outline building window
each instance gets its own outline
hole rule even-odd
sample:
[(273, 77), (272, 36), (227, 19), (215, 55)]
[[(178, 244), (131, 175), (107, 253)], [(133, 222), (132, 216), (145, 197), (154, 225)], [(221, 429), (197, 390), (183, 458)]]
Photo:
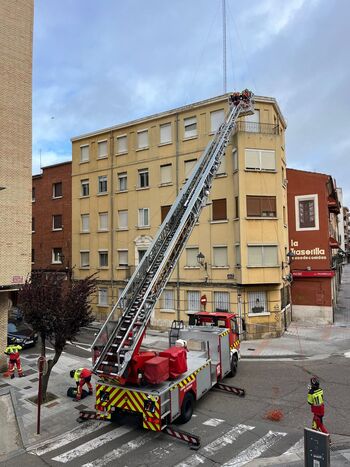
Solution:
[(128, 266), (128, 250), (118, 250), (118, 266), (120, 267), (124, 267)]
[(189, 118), (185, 118), (184, 121), (184, 138), (189, 138), (197, 136), (197, 118), (195, 117), (191, 117)]
[(108, 266), (108, 251), (102, 250), (100, 250), (99, 253), (99, 267), (102, 268), (107, 268)]
[(89, 145), (83, 145), (85, 146), (80, 146), (80, 162), (88, 162), (89, 160)]
[(108, 229), (108, 212), (101, 212), (103, 213), (99, 213), (99, 219), (98, 230), (101, 231), (107, 231)]
[(171, 143), (172, 141), (171, 127), (171, 123), (166, 124), (160, 125), (160, 144), (164, 144)]
[(36, 232), (35, 231), (35, 219), (36, 218), (32, 217), (32, 233)]
[(162, 294), (161, 301), (161, 308), (165, 310), (175, 310), (175, 297), (174, 290), (169, 289), (165, 289)]
[(141, 188), (145, 188), (149, 187), (149, 174), (148, 169), (142, 169), (138, 171), (138, 180), (139, 184), (138, 187)]
[(260, 292), (248, 292), (248, 314), (255, 314), (268, 313), (267, 304), (267, 296), (266, 292), (262, 291), (258, 291)]
[(211, 130), (210, 128), (211, 133), (215, 133), (219, 128), (222, 123), (224, 123), (225, 119), (225, 114), (223, 109), (220, 110), (211, 112), (210, 114)]
[(140, 208), (138, 211), (138, 227), (149, 227), (149, 208)]
[(104, 158), (108, 157), (108, 147), (107, 140), (103, 140), (105, 141), (99, 141), (98, 144), (98, 158)]
[(171, 205), (167, 205), (165, 206), (161, 206), (161, 224), (164, 221), (167, 215), (171, 208)]
[(81, 195), (82, 197), (86, 197), (89, 196), (89, 179), (83, 179), (85, 180), (81, 180)]
[(35, 249), (32, 249), (31, 252), (31, 262), (34, 263), (35, 261)]
[(236, 245), (235, 246), (235, 260), (236, 266), (241, 266), (241, 252), (240, 245), (238, 244)]
[(199, 312), (201, 310), (200, 301), (200, 292), (198, 291), (187, 291), (187, 304), (188, 312), (191, 313)]
[(313, 195), (300, 196), (296, 196), (295, 199), (296, 226), (296, 230), (298, 231), (319, 230), (319, 225), (318, 202), (318, 194), (311, 194)]
[(229, 293), (227, 292), (214, 292), (214, 310), (212, 311), (219, 312), (229, 312), (230, 310), (229, 297)]
[(237, 149), (233, 149), (232, 151), (232, 155), (233, 169), (234, 172), (238, 170), (238, 154)]
[(199, 248), (197, 247), (189, 247), (187, 248), (186, 249), (186, 266), (189, 267), (197, 267), (199, 266), (197, 258), (197, 256), (199, 253)]
[(185, 177), (186, 179), (190, 177), (197, 162), (197, 160), (195, 159), (190, 159), (192, 160), (185, 161)]
[(62, 224), (62, 215), (53, 215), (52, 218), (52, 230), (62, 230), (63, 225)]
[(118, 191), (127, 191), (127, 173), (125, 172), (118, 174)]
[(259, 133), (260, 131), (260, 112), (259, 110), (255, 110), (253, 114), (245, 116), (245, 130), (246, 132)]
[(35, 202), (35, 187), (32, 187), (32, 202)]
[(239, 217), (239, 198), (237, 195), (235, 198), (235, 219), (238, 219)]
[(55, 198), (61, 198), (62, 196), (62, 182), (58, 182), (53, 184), (53, 193), (52, 197)]
[(278, 266), (278, 251), (277, 246), (273, 245), (258, 245), (256, 246), (248, 246), (248, 266), (255, 267), (274, 267)]
[(55, 264), (62, 264), (62, 248), (53, 248), (52, 251), (52, 263)]
[(215, 246), (217, 247), (213, 247), (213, 266), (216, 267), (227, 267), (228, 265), (227, 252), (227, 247), (225, 246)]
[(98, 289), (98, 306), (108, 306), (108, 289), (106, 288), (102, 288), (102, 287)]
[(148, 148), (149, 145), (148, 140), (148, 130), (137, 131), (137, 148), (139, 149), (143, 149)]
[(168, 164), (160, 166), (160, 184), (163, 185), (170, 184), (172, 181), (172, 164)]
[(90, 266), (90, 255), (89, 251), (80, 251), (80, 267), (83, 268), (89, 268)]
[(226, 199), (218, 199), (212, 201), (212, 220), (214, 221), (227, 220), (227, 214)]
[(217, 172), (217, 176), (226, 174), (226, 157), (224, 153), (221, 157), (221, 159), (219, 167)]
[(107, 176), (105, 175), (98, 177), (98, 192), (99, 194), (103, 193), (107, 193)]
[(81, 217), (81, 232), (89, 232), (90, 230), (89, 221), (90, 217), (89, 214), (82, 214)]
[(116, 152), (117, 154), (126, 153), (127, 151), (127, 136), (125, 135), (121, 136), (120, 136), (115, 139), (116, 145)]
[(118, 213), (118, 228), (121, 229), (128, 229), (128, 211), (126, 210), (119, 210)]
[(246, 199), (247, 205), (247, 217), (276, 217), (276, 196), (250, 196), (248, 195)]
[(276, 151), (272, 150), (245, 149), (245, 167), (247, 170), (270, 171), (276, 171), (276, 161), (275, 152)]

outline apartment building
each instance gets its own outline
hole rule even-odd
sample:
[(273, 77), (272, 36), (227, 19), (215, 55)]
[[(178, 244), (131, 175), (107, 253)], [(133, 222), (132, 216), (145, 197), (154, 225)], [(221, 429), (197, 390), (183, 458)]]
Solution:
[(336, 303), (338, 286), (341, 278), (342, 257), (339, 253), (340, 248), (337, 216), (340, 212), (340, 205), (334, 179), (331, 176), (324, 174), (292, 169), (287, 169), (288, 189), (289, 236), (291, 256), (291, 270), (293, 278), (292, 288), (293, 320), (299, 320), (323, 323), (333, 323), (333, 311)]
[(8, 309), (16, 298), (16, 292), (25, 279), (30, 270), (31, 228), (31, 204), (30, 200), (31, 184), (31, 128), (32, 116), (31, 112), (32, 92), (32, 42), (33, 20), (33, 0), (9, 0), (0, 2), (0, 98), (1, 102), (0, 111), (0, 273), (0, 371), (5, 364), (4, 348), (7, 344), (7, 327)]
[(71, 212), (72, 208), (71, 201), (71, 161), (43, 167), (41, 174), (32, 176), (32, 270), (61, 271), (65, 272), (72, 266), (71, 255)]
[[(204, 309), (208, 311), (229, 310), (237, 312), (244, 321), (248, 338), (281, 335), (289, 318), (289, 291), (287, 255), (288, 241), (287, 224), (286, 163), (284, 135), (286, 124), (275, 98), (257, 97), (255, 114), (239, 121), (213, 184), (209, 200), (153, 313), (152, 326), (167, 327), (173, 319), (187, 320), (189, 314)], [(180, 189), (206, 146), (223, 120), (228, 109), (228, 94), (72, 138), (72, 262), (77, 265), (74, 278), (82, 278), (94, 272), (98, 272), (98, 293), (93, 305), (98, 318), (103, 319), (107, 315), (150, 244)]]
[(344, 232), (344, 248), (346, 256), (346, 261), (350, 263), (350, 217), (349, 208), (345, 206), (343, 208), (343, 212)]

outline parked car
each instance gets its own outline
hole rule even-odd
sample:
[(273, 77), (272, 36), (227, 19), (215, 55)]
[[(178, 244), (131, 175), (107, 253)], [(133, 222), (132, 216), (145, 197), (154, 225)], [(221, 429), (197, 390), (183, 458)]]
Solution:
[(31, 325), (25, 322), (21, 318), (21, 320), (10, 318), (8, 320), (8, 334), (7, 339), (8, 345), (15, 344), (20, 345), (24, 348), (33, 346), (37, 343), (38, 339), (38, 335), (33, 329)]

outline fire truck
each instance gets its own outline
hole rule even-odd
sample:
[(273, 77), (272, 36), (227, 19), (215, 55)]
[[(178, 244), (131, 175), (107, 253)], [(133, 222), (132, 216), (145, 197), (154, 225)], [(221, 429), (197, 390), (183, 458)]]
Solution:
[(184, 440), (194, 447), (199, 446), (199, 438), (172, 427), (172, 422), (178, 420), (184, 423), (191, 419), (195, 403), (213, 387), (244, 397), (244, 390), (223, 384), (222, 380), (228, 375), (235, 376), (239, 357), (239, 337), (237, 317), (234, 313), (222, 312), (199, 312), (191, 316), (187, 326), (181, 321), (174, 321), (169, 332), (169, 348), (159, 352), (142, 350), (141, 345), (155, 305), (165, 287), (208, 198), (213, 181), (239, 116), (252, 114), (254, 105), (252, 92), (246, 90), (241, 93), (235, 93), (229, 96), (229, 110), (225, 120), (205, 149), (162, 224), (157, 234), (99, 332), (93, 344), (93, 371), (97, 376), (95, 412), (81, 411), (79, 421), (91, 418), (103, 420), (113, 420), (125, 412), (139, 416), (145, 429), (158, 432), (162, 431)]

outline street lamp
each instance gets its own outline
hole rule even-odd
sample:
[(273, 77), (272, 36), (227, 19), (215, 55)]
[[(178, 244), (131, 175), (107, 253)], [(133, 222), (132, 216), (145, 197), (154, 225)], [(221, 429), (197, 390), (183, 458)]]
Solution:
[(201, 266), (207, 271), (207, 263), (205, 261), (205, 257), (203, 253), (201, 252), (199, 252), (197, 256), (197, 263)]
[(289, 251), (286, 255), (288, 259), (288, 265), (291, 265), (292, 262), (295, 256), (296, 256), (294, 252), (293, 251)]

